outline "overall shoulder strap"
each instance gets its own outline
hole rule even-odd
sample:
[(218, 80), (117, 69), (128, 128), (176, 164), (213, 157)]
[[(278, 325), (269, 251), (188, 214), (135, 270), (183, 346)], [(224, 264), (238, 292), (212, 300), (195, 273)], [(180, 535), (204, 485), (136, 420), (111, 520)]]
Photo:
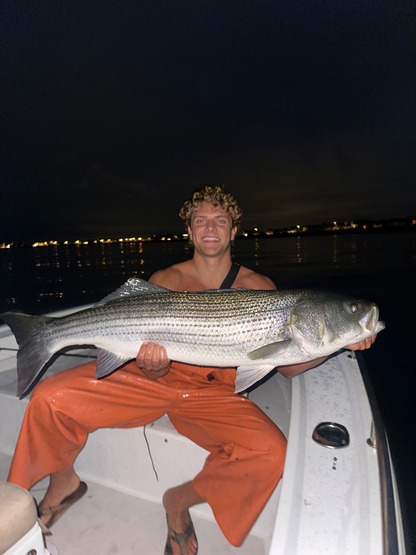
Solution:
[(219, 289), (230, 289), (232, 286), (235, 280), (240, 269), (240, 265), (234, 262), (233, 261), (230, 269), (227, 275), (221, 285)]

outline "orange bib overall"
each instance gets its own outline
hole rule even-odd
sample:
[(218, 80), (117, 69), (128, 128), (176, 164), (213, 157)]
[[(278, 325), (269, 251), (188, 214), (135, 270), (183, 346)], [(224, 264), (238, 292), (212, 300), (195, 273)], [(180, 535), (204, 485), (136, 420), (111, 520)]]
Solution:
[(100, 380), (95, 379), (95, 361), (45, 379), (35, 388), (25, 415), (9, 475), (9, 481), (28, 489), (41, 479), (52, 473), (69, 470), (83, 446), (89, 433), (99, 428), (129, 428), (148, 424), (166, 413), (178, 432), (210, 452), (203, 469), (192, 481), (195, 491), (208, 502), (225, 537), (234, 547), (241, 544), (279, 481), (283, 471), (286, 441), (279, 429), (253, 402), (234, 392), (235, 369), (197, 367), (173, 362), (167, 375), (154, 381), (147, 378), (134, 362)]

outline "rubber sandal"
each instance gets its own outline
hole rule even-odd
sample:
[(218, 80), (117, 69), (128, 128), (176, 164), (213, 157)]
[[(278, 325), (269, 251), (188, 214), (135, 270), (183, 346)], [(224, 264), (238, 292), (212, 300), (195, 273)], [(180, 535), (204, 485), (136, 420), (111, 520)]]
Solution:
[[(189, 511), (188, 512), (187, 519), (189, 523), (185, 532), (181, 533), (175, 532), (169, 525), (168, 518), (166, 514), (168, 529), (168, 535), (166, 543), (164, 555), (172, 555), (173, 551), (171, 543), (172, 541), (176, 542), (179, 546), (181, 551), (181, 555), (183, 555), (183, 550), (189, 538), (194, 535), (196, 542), (197, 540), (196, 535), (193, 523), (190, 516)], [(198, 546), (195, 554), (197, 555), (198, 551)]]
[(49, 529), (68, 509), (72, 505), (82, 497), (87, 492), (88, 488), (87, 484), (81, 481), (77, 490), (65, 498), (63, 500), (60, 504), (47, 508), (43, 510), (38, 513), (39, 518), (40, 518), (52, 515), (46, 526)]

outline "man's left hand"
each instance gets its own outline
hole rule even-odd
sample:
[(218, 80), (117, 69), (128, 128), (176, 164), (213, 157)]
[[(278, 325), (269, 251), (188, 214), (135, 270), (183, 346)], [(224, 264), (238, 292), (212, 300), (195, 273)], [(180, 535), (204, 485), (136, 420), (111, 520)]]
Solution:
[(377, 336), (377, 334), (374, 335), (369, 337), (363, 340), (362, 341), (346, 347), (344, 348), (355, 351), (358, 350), (365, 350), (370, 348), (375, 341)]

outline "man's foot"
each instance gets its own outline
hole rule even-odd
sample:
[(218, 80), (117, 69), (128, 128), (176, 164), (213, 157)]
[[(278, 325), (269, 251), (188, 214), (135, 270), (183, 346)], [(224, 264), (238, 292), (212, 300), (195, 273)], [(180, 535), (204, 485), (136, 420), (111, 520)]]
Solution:
[(195, 531), (192, 521), (188, 510), (187, 517), (188, 525), (184, 533), (178, 533), (171, 528), (168, 520), (168, 535), (165, 550), (165, 555), (172, 555), (176, 552), (180, 553), (180, 555), (185, 555), (189, 553), (197, 555), (198, 547)]
[(47, 520), (47, 528), (50, 528), (69, 508), (72, 505), (77, 501), (87, 492), (88, 488), (85, 482), (80, 482), (79, 486), (75, 492), (66, 497), (57, 505), (46, 508), (39, 511), (39, 517), (42, 521)]
[(80, 479), (72, 468), (65, 472), (55, 473), (50, 476), (50, 483), (44, 498), (39, 505), (40, 520), (49, 527), (62, 515), (64, 511), (77, 500), (84, 495), (87, 490), (86, 484), (81, 485)]
[(180, 486), (167, 490), (163, 498), (163, 504), (167, 514), (168, 534), (165, 551), (165, 555), (196, 555), (198, 551), (198, 544), (193, 524), (189, 512), (188, 508), (196, 504), (203, 502), (203, 500), (195, 491), (192, 486), (191, 481)]

